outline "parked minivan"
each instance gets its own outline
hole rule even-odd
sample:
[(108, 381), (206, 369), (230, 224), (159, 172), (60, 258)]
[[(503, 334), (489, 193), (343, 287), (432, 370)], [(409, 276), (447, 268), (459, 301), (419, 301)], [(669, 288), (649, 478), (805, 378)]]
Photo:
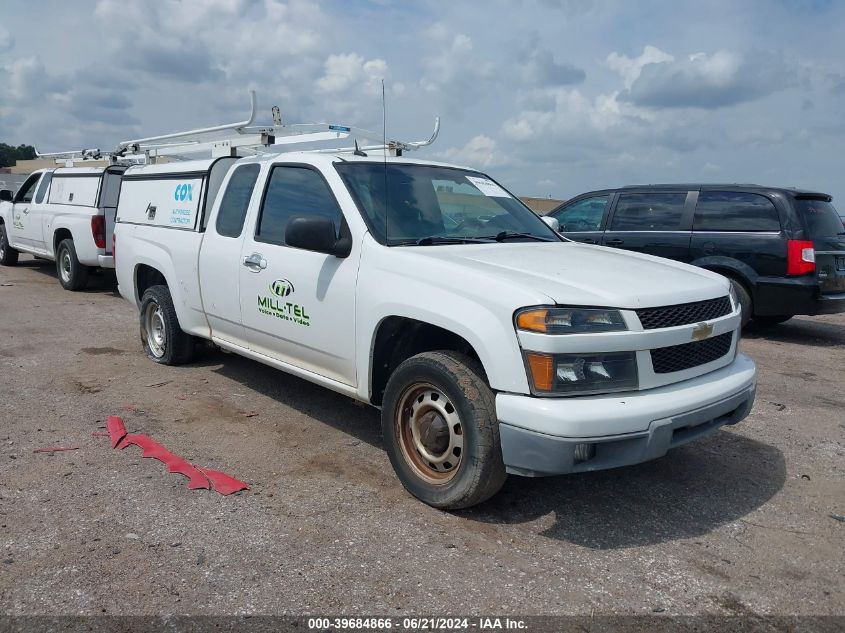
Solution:
[(753, 185), (670, 184), (626, 187), (589, 192), (571, 199), (548, 214), (559, 222), (560, 232), (570, 239), (656, 255), (699, 266), (722, 274), (730, 279), (743, 306), (743, 324), (752, 319), (761, 324), (778, 324), (798, 314), (811, 315), (845, 312), (845, 228), (828, 195), (811, 191)]

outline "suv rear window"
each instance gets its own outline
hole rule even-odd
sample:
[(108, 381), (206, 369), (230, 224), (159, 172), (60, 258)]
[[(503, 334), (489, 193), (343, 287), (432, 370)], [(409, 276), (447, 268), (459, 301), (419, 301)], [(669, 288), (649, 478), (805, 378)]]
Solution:
[(767, 198), (761, 195), (750, 193), (736, 192), (702, 191), (699, 195), (694, 221), (694, 231), (781, 231), (781, 226), (777, 211), (773, 203)]
[(671, 231), (680, 229), (687, 192), (656, 193), (622, 193), (619, 197), (610, 227), (610, 231)]
[(810, 239), (828, 237), (845, 233), (845, 228), (840, 217), (832, 204), (826, 200), (814, 199), (795, 199), (794, 204), (800, 215), (804, 216)]

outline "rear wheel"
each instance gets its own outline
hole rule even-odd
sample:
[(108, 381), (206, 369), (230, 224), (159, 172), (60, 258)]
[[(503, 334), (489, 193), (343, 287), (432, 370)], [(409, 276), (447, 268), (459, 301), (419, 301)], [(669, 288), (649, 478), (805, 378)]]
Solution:
[(6, 266), (13, 266), (17, 264), (18, 260), (19, 252), (9, 245), (8, 238), (4, 224), (0, 223), (0, 264)]
[(57, 273), (61, 284), (64, 289), (72, 291), (76, 291), (84, 289), (88, 283), (90, 271), (89, 267), (80, 263), (77, 257), (73, 240), (69, 238), (61, 241), (57, 250), (56, 261)]
[(729, 278), (730, 282), (733, 287), (741, 308), (741, 327), (745, 327), (748, 323), (752, 316), (753, 305), (751, 295), (742, 283), (731, 278)]
[(506, 478), (501, 450), (494, 395), (487, 383), (480, 365), (469, 357), (451, 351), (424, 352), (405, 361), (393, 372), (386, 387), (382, 411), (382, 427), (388, 455), (401, 482), (410, 493), (431, 506), (446, 509), (461, 509), (480, 503), (498, 492)]
[(142, 298), (140, 314), (140, 332), (143, 348), (148, 357), (155, 362), (167, 365), (176, 365), (188, 363), (193, 357), (195, 345), (194, 338), (182, 330), (179, 324), (169, 289), (161, 284), (147, 288)]
[(765, 316), (755, 316), (753, 319), (755, 324), (758, 324), (762, 326), (771, 326), (779, 324), (787, 321), (795, 315), (767, 315)]

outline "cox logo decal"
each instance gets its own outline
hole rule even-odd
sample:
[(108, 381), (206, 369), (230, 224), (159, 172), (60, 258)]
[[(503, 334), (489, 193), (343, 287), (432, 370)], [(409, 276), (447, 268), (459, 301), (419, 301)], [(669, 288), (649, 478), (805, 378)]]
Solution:
[(192, 184), (181, 184), (176, 186), (174, 193), (174, 200), (179, 201), (192, 201)]
[(286, 297), (294, 292), (294, 286), (289, 280), (283, 279), (273, 281), (270, 285), (270, 289), (272, 293), (279, 297)]

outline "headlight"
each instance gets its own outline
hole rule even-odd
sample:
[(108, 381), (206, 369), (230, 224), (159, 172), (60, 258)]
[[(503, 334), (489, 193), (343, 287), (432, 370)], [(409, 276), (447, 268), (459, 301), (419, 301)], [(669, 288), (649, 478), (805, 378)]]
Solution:
[(617, 310), (585, 308), (551, 307), (549, 308), (530, 308), (519, 311), (516, 315), (516, 327), (521, 330), (551, 334), (565, 334), (622, 331), (628, 330), (621, 313)]
[(638, 388), (638, 376), (635, 352), (588, 354), (549, 354), (533, 352), (525, 352), (525, 359), (532, 386), (532, 392), (538, 395), (603, 393), (615, 391), (634, 390)]

